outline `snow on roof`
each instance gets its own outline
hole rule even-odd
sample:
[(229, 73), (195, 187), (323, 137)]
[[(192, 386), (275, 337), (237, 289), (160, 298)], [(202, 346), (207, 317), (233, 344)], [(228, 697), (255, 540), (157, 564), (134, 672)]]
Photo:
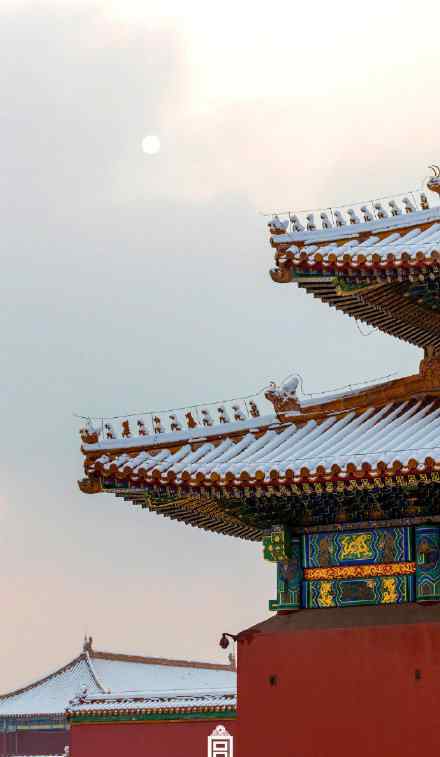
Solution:
[[(309, 243), (299, 248), (294, 244), (287, 249), (294, 254), (305, 253), (311, 258), (318, 252), (325, 262), (329, 255), (335, 254), (339, 260), (345, 255), (357, 256), (363, 254), (367, 261), (372, 260), (374, 255), (378, 255), (383, 259), (392, 254), (397, 261), (405, 254), (414, 259), (419, 252), (429, 257), (434, 252), (440, 252), (440, 223), (436, 222), (426, 228), (415, 226), (401, 234), (396, 232), (382, 237), (377, 236), (373, 233), (366, 238), (359, 233), (347, 235), (349, 239), (341, 244), (336, 241), (321, 246)], [(344, 237), (338, 236), (339, 241)]]
[(91, 444), (83, 443), (83, 449), (87, 452), (92, 452), (102, 450), (143, 448), (157, 445), (172, 444), (184, 441), (208, 441), (212, 438), (218, 436), (220, 430), (221, 434), (257, 429), (262, 426), (277, 423), (276, 415), (272, 413), (267, 415), (240, 421), (235, 421), (227, 423), (216, 423), (209, 427), (199, 426), (178, 431), (157, 433), (146, 436), (131, 436), (127, 438), (113, 437)]
[(173, 689), (189, 692), (224, 688), (233, 692), (236, 686), (236, 674), (230, 665), (219, 665), (207, 663), (113, 654), (93, 651), (84, 653), (70, 663), (46, 677), (24, 688), (0, 697), (0, 717), (40, 715), (63, 715), (68, 703), (82, 692), (92, 697), (101, 697), (111, 691), (148, 691), (156, 694)]
[(103, 692), (93, 672), (87, 655), (82, 655), (52, 674), (22, 689), (0, 697), (0, 717), (15, 715), (23, 716), (33, 714), (62, 714), (68, 701), (80, 691), (86, 688), (92, 693), (98, 694)]
[(440, 265), (440, 207), (365, 223), (303, 233), (276, 234), (270, 239), (275, 251), (275, 267), (270, 270), (271, 279), (280, 284), (294, 283), (322, 301), (356, 319), (398, 338), (423, 348), (433, 347), (440, 350), (440, 318), (438, 288)]
[(174, 709), (185, 710), (190, 708), (228, 709), (235, 710), (237, 702), (235, 687), (231, 688), (194, 691), (190, 690), (186, 691), (180, 690), (165, 692), (159, 697), (152, 692), (141, 692), (109, 695), (97, 697), (82, 697), (70, 703), (67, 711), (69, 716), (84, 714), (104, 713), (109, 711), (120, 710), (133, 712), (145, 711), (154, 712)]
[(258, 473), (269, 475), (273, 470), (284, 476), (288, 468), (298, 473), (305, 466), (311, 472), (321, 465), (328, 471), (335, 463), (344, 471), (351, 462), (356, 465), (367, 462), (375, 469), (379, 462), (391, 463), (397, 459), (405, 463), (411, 458), (422, 461), (431, 456), (435, 459), (440, 460), (440, 403), (437, 399), (430, 402), (408, 400), (401, 402), (368, 407), (360, 413), (354, 409), (347, 412), (334, 412), (319, 420), (312, 418), (308, 420), (298, 415), (289, 422), (277, 424), (258, 435), (248, 432), (236, 441), (226, 434), (217, 445), (207, 442), (193, 450), (189, 444), (174, 451), (164, 449), (159, 456), (145, 456), (143, 460), (123, 454), (105, 455), (90, 463), (88, 472), (108, 476), (117, 474), (120, 479), (129, 478), (132, 483), (143, 481), (153, 470), (166, 480), (170, 473), (175, 474), (175, 481), (179, 483), (189, 477), (200, 475), (208, 479), (215, 473), (221, 481), (228, 474), (238, 477), (245, 472), (252, 478)]
[[(275, 412), (271, 412), (260, 416), (226, 422), (214, 420), (209, 427), (201, 425), (168, 432), (164, 430), (160, 433), (124, 436), (123, 430), (127, 421), (122, 419), (122, 435), (118, 435), (113, 422), (112, 427), (112, 437), (105, 437), (100, 430), (92, 429), (99, 440), (92, 443), (83, 442), (82, 450), (86, 454), (102, 451), (107, 452), (126, 450), (132, 451), (138, 448), (142, 450), (136, 460), (136, 465), (144, 467), (150, 463), (157, 466), (167, 454), (150, 456), (145, 450), (152, 450), (156, 447), (164, 448), (169, 445), (174, 447), (177, 443), (205, 442), (209, 444), (210, 440), (215, 440), (220, 436), (239, 434), (247, 431), (251, 433), (259, 432), (263, 428), (276, 428), (281, 425)], [(309, 394), (297, 397), (298, 403), (301, 408), (327, 403), (338, 398), (353, 396), (365, 390), (381, 383), (379, 379), (375, 379), (316, 394)], [(179, 456), (183, 461), (187, 448), (180, 449)], [(104, 463), (108, 462), (108, 458), (104, 455), (97, 459)], [(157, 416), (163, 416), (166, 411), (156, 411)], [(125, 459), (133, 463), (133, 459), (128, 454)], [(285, 389), (283, 385), (277, 389)], [(265, 395), (266, 401), (268, 397), (267, 391)], [(121, 456), (120, 463), (124, 462)]]
[(235, 689), (236, 674), (233, 670), (175, 665), (171, 662), (167, 665), (150, 663), (150, 664), (132, 662), (120, 660), (99, 659), (95, 658), (92, 663), (100, 680), (104, 681), (107, 689), (118, 692), (140, 690), (154, 692), (160, 692), (172, 689), (179, 689), (187, 691), (220, 688)]
[[(436, 207), (408, 214), (389, 217), (385, 219), (376, 219), (371, 222), (352, 224), (311, 231), (293, 232), (282, 234), (277, 234), (273, 241), (276, 245), (288, 243), (304, 243), (308, 245), (336, 242), (338, 240), (347, 240), (348, 245), (357, 239), (367, 237), (372, 240), (375, 234), (385, 235), (385, 240), (391, 237), (386, 233), (408, 228), (415, 229), (421, 233), (417, 226), (428, 224), (439, 225), (435, 222), (440, 221), (440, 207)], [(307, 246), (305, 247), (301, 244), (302, 249), (307, 250)]]

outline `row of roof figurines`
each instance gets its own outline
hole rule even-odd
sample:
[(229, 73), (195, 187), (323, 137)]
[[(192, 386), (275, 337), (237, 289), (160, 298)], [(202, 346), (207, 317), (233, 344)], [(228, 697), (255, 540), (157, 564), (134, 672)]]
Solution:
[[(193, 429), (243, 421), (260, 418), (260, 411), (255, 399), (248, 399), (241, 402), (233, 401), (229, 403), (214, 403), (208, 407), (194, 406), (182, 412), (185, 421), (175, 412), (167, 412), (149, 413), (150, 421), (150, 427), (143, 417), (136, 420), (137, 436), (142, 437), (170, 432), (181, 432), (184, 428)], [(295, 375), (284, 381), (281, 386), (277, 386), (275, 382), (271, 382), (264, 395), (268, 401), (272, 403), (276, 411), (280, 409), (301, 411), (301, 407), (296, 394), (299, 380)], [(87, 419), (86, 424), (80, 430), (81, 440), (87, 444), (95, 444), (103, 437), (109, 440), (117, 439), (117, 435), (113, 423), (102, 418), (100, 429), (93, 424), (91, 419)], [(121, 423), (121, 437), (127, 439), (133, 436), (129, 419), (123, 419)], [(165, 425), (164, 415), (168, 415), (167, 429)], [(218, 421), (213, 418), (213, 412), (217, 413)]]
[[(390, 217), (395, 217), (431, 209), (426, 192), (422, 191), (419, 196), (418, 205), (414, 192), (411, 199), (408, 195), (401, 198), (402, 208), (394, 198), (387, 201), (389, 212), (384, 206), (383, 202), (377, 201), (372, 201), (368, 204), (360, 204), (358, 212), (353, 208), (346, 209), (346, 219), (341, 209), (330, 209), (319, 212), (322, 230), (326, 230), (364, 223), (372, 223), (376, 221), (382, 221)], [(305, 225), (301, 220), (298, 214), (289, 212), (288, 219), (282, 220), (276, 213), (268, 224), (270, 231), (274, 236), (286, 233), (290, 225), (293, 233), (311, 232), (319, 230), (315, 221), (315, 212), (305, 212)], [(440, 195), (440, 166), (429, 166), (433, 172), (433, 176), (427, 181), (426, 186), (431, 192)], [(359, 213), (363, 215), (361, 219)]]

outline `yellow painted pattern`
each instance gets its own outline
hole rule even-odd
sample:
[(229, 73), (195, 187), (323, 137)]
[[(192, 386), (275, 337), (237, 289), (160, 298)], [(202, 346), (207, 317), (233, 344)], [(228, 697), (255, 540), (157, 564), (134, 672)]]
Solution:
[(332, 583), (324, 581), (321, 583), (319, 595), (318, 602), (321, 607), (330, 607), (335, 606), (335, 602), (332, 593)]
[(408, 575), (416, 572), (416, 562), (403, 562), (401, 563), (377, 564), (353, 566), (341, 566), (325, 568), (313, 568), (304, 570), (304, 578), (307, 580), (326, 580), (373, 577), (377, 576)]
[(398, 598), (397, 583), (397, 578), (383, 578), (383, 603), (392, 603), (397, 602)]
[(352, 535), (342, 536), (340, 540), (342, 547), (340, 557), (341, 560), (354, 559), (368, 559), (373, 557), (371, 542), (372, 537), (372, 533), (361, 533)]

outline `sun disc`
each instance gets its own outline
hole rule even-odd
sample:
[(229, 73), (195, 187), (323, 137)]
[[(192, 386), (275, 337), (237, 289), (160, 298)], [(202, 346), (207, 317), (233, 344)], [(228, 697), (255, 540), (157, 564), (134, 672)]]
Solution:
[(155, 135), (146, 135), (142, 141), (142, 149), (145, 154), (152, 155), (158, 154), (160, 151), (161, 145), (159, 137)]

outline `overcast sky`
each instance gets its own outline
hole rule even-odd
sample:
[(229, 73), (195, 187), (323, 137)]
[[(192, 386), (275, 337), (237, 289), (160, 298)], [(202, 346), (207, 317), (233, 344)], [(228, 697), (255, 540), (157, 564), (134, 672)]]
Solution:
[[(419, 14), (413, 2), (381, 2), (285, 3), (274, 0), (267, 6), (225, 2), (214, 13), (212, 4), (193, 2), (161, 4), (138, 0), (23, 2), (3, 0), (0, 6), (0, 118), (2, 221), (1, 329), (2, 433), (0, 512), (2, 622), (0, 626), (0, 690), (4, 692), (54, 668), (79, 652), (85, 631), (94, 636), (96, 648), (162, 656), (225, 659), (217, 643), (222, 631), (235, 632), (267, 616), (267, 603), (274, 595), (274, 569), (263, 561), (259, 545), (203, 532), (130, 507), (112, 496), (82, 496), (75, 481), (82, 476), (78, 423), (72, 413), (114, 415), (146, 408), (165, 408), (251, 393), (295, 370), (303, 374), (306, 391), (320, 391), (395, 372), (416, 372), (421, 351), (378, 333), (363, 338), (354, 322), (292, 287), (272, 284), (267, 272), (274, 261), (261, 211), (277, 208), (311, 208), (403, 192), (420, 186), (430, 162), (440, 162), (439, 60), (437, 43), (429, 35), (440, 23), (439, 3), (425, 0)], [(159, 135), (162, 147), (159, 155), (145, 156), (140, 145), (145, 134)]]

